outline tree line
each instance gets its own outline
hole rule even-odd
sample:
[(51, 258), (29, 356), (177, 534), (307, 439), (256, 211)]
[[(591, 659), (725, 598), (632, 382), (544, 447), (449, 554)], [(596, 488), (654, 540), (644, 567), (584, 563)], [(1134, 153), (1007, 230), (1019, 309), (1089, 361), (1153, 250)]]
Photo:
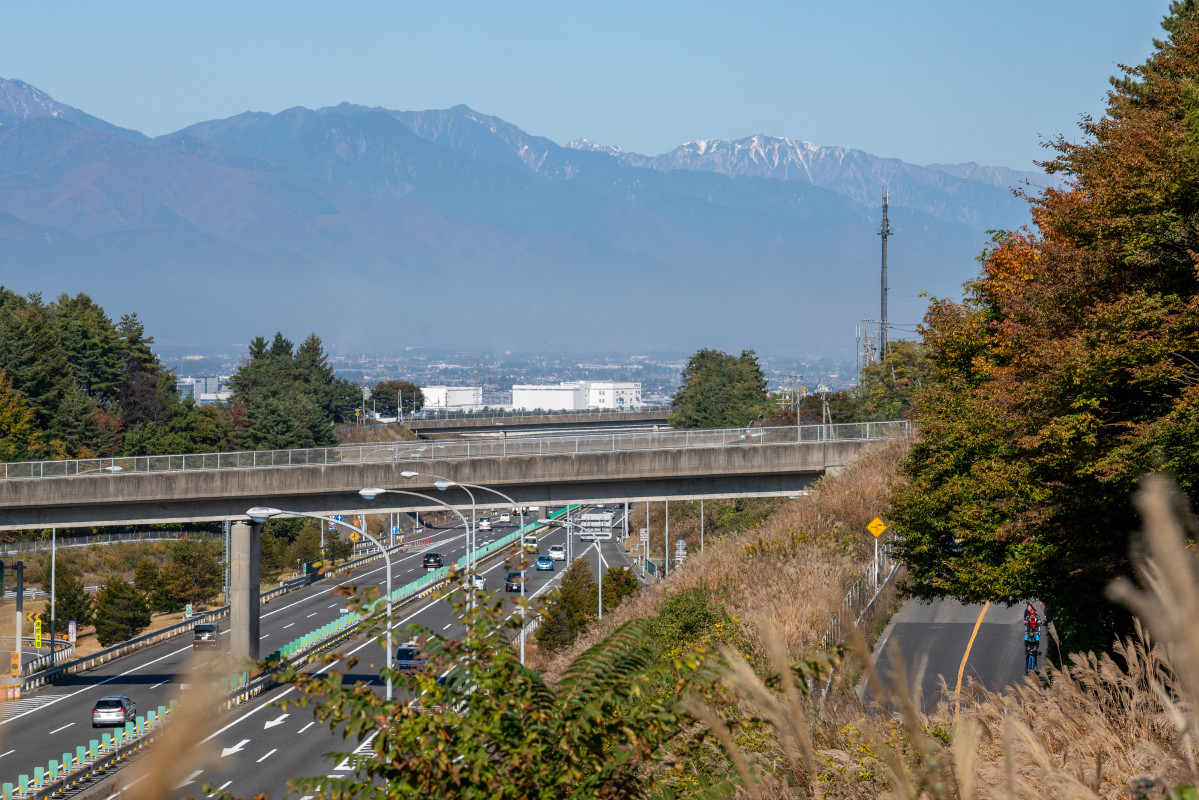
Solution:
[[(115, 322), (87, 294), (62, 295), (48, 304), (37, 292), (24, 297), (0, 285), (0, 461), (127, 456), (329, 446), (336, 443), (335, 424), (354, 421), (365, 400), (359, 385), (335, 375), (321, 340), (314, 332), (297, 346), (278, 332), (271, 341), (256, 336), (230, 382), (232, 397), (228, 403), (201, 406), (179, 394), (174, 373), (163, 366), (137, 314), (126, 314)], [(372, 405), (382, 414), (394, 413), (399, 397), (407, 413), (421, 409), (424, 400), (418, 388), (406, 381), (384, 380), (371, 390)]]

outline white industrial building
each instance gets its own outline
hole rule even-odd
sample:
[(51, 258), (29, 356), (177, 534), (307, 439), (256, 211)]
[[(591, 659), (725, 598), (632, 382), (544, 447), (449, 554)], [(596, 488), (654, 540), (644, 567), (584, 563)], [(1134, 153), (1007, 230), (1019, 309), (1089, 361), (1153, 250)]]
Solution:
[(424, 410), (439, 410), (472, 411), (483, 408), (482, 393), (482, 387), (458, 387), (441, 385), (435, 386), (420, 387), (424, 398)]
[(606, 381), (595, 381), (586, 384), (588, 391), (587, 406), (592, 409), (613, 410), (630, 410), (642, 405), (641, 383)]
[(512, 406), (514, 410), (573, 411), (586, 409), (587, 393), (585, 385), (574, 382), (555, 385), (514, 385), (512, 389)]
[(555, 385), (513, 385), (511, 406), (514, 410), (579, 411), (592, 409), (607, 410), (629, 410), (641, 406), (641, 384), (606, 381), (592, 382), (565, 382)]

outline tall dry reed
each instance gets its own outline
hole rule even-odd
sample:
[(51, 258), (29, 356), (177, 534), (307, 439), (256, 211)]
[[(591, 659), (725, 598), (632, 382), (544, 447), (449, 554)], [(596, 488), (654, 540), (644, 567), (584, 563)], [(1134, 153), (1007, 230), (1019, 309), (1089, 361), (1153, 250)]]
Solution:
[[(1171, 788), (1199, 781), (1195, 747), (1199, 718), (1199, 571), (1193, 551), (1187, 550), (1180, 500), (1163, 478), (1147, 478), (1137, 500), (1146, 523), (1137, 571), (1142, 590), (1125, 581), (1113, 585), (1110, 595), (1134, 609), (1139, 619), (1133, 635), (1114, 644), (1112, 655), (1074, 654), (1062, 669), (1047, 668), (1042, 679), (1031, 675), (1022, 684), (1000, 693), (969, 686), (956, 714), (948, 694), (931, 714), (921, 714), (898, 675), (889, 684), (899, 688), (887, 698), (889, 711), (848, 701), (817, 707), (788, 665), (796, 659), (780, 636), (764, 623), (761, 639), (768, 643), (775, 683), (759, 677), (736, 651), (727, 651), (729, 687), (742, 699), (735, 707), (696, 710), (729, 753), (728, 768), (740, 774), (739, 796), (769, 798), (919, 798), (965, 800), (975, 798), (1095, 800), (1099, 798), (1162, 798)], [(849, 644), (879, 697), (885, 696), (862, 637), (854, 629)]]

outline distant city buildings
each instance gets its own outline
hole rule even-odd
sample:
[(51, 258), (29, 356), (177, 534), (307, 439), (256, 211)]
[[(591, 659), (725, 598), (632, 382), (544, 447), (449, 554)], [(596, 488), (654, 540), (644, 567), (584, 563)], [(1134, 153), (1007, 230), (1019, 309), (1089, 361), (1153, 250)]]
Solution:
[(176, 378), (176, 387), (182, 400), (192, 398), (197, 405), (210, 405), (229, 400), (233, 393), (225, 387), (230, 376), (224, 376), (207, 376)]

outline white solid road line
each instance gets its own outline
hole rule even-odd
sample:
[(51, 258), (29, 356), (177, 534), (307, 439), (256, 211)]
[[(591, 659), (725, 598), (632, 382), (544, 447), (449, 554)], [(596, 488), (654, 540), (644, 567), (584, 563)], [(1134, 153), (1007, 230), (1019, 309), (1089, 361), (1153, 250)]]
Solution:
[(15, 750), (10, 750), (2, 754), (0, 754), (0, 758), (6, 756), (15, 752)]
[(81, 693), (94, 691), (96, 687), (112, 682), (166, 659), (191, 649), (191, 644), (156, 659), (80, 689), (73, 693), (56, 696), (52, 701), (25, 712), (0, 721), (0, 725), (4, 725), (10, 722), (47, 707), (64, 699), (74, 697)]
[(312, 721), (307, 724), (297, 732), (301, 734), (314, 725), (316, 721)]
[(157, 688), (170, 682), (169, 678), (168, 680), (159, 683), (149, 688), (153, 689)]
[(277, 752), (277, 748), (273, 749), (257, 760), (256, 763), (260, 763), (272, 755)]
[(72, 722), (67, 724), (52, 731), (50, 731), (48, 735), (52, 735), (73, 726), (76, 722)]

